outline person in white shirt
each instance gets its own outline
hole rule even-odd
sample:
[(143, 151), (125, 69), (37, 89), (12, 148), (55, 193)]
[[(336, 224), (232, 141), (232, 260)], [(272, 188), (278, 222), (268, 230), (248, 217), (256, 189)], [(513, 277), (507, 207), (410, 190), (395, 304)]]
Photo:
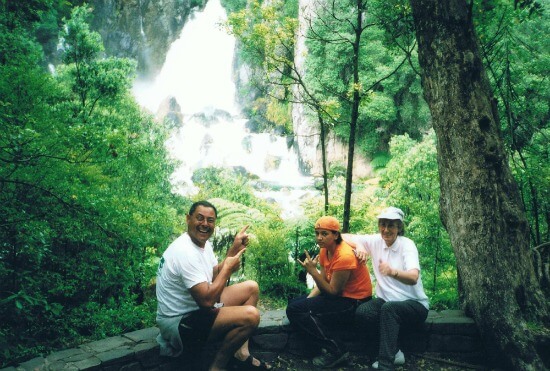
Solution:
[(404, 364), (404, 355), (398, 348), (398, 338), (400, 326), (404, 324), (422, 323), (426, 320), (429, 309), (429, 301), (424, 291), (421, 278), (418, 251), (414, 242), (404, 236), (404, 213), (400, 208), (390, 207), (382, 211), (378, 218), (379, 234), (359, 235), (343, 234), (344, 240), (354, 248), (359, 259), (364, 262), (370, 254), (374, 274), (376, 279), (375, 298), (359, 306), (356, 310), (356, 320), (359, 325), (364, 328), (379, 326), (379, 343), (378, 360), (371, 367), (382, 370), (393, 370), (395, 365)]
[(176, 239), (164, 252), (158, 267), (156, 287), (158, 305), (156, 322), (161, 332), (156, 340), (160, 343), (160, 355), (178, 357), (183, 353), (187, 355), (195, 355), (199, 353), (206, 342), (221, 340), (221, 344), (212, 361), (209, 371), (229, 369), (248, 370), (271, 369), (269, 365), (252, 356), (249, 351), (248, 340), (260, 323), (260, 313), (257, 307), (259, 296), (259, 288), (257, 283), (251, 280), (226, 286), (230, 276), (239, 269), (241, 257), (246, 250), (249, 238), (246, 232), (248, 226), (243, 227), (236, 236), (223, 261), (218, 263), (209, 240), (214, 231), (217, 217), (217, 209), (208, 201), (198, 201), (192, 205), (186, 218), (187, 232)]

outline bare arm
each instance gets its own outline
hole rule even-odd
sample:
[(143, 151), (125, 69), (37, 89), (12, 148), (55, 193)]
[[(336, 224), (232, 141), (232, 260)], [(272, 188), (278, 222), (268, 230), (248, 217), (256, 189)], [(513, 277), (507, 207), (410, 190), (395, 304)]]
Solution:
[(334, 296), (341, 296), (344, 288), (351, 274), (351, 270), (343, 270), (341, 271), (337, 271), (333, 273), (331, 281), (327, 282), (325, 275), (318, 272), (316, 274), (312, 274), (312, 276), (315, 281), (317, 285), (318, 290), (323, 293)]
[(321, 294), (320, 290), (319, 290), (316, 285), (310, 292), (307, 297), (309, 298), (317, 296)]
[(386, 262), (381, 260), (379, 264), (379, 270), (381, 274), (385, 275), (390, 276), (398, 281), (407, 285), (414, 285), (418, 282), (419, 274), (419, 269), (401, 270), (392, 267)]
[(342, 237), (344, 241), (354, 249), (354, 252), (356, 256), (361, 264), (366, 264), (369, 255), (365, 248), (360, 244), (356, 244), (354, 240), (355, 235), (351, 234), (342, 234)]
[(227, 257), (222, 264), (217, 265), (214, 269), (219, 268), (218, 275), (217, 273), (211, 285), (206, 282), (203, 282), (194, 286), (190, 290), (190, 292), (197, 304), (201, 307), (211, 308), (220, 299), (222, 292), (226, 286), (226, 282), (230, 278), (231, 274), (239, 269), (240, 265), (240, 259), (242, 255), (247, 249), (242, 249), (235, 256)]
[[(323, 266), (320, 273), (317, 269), (317, 266), (319, 258), (318, 256), (312, 259), (307, 251), (305, 251), (306, 257), (303, 262), (299, 260), (298, 261), (312, 277), (316, 283), (316, 287), (319, 292), (335, 296), (340, 296), (351, 274), (350, 270), (337, 271), (333, 273), (331, 281), (328, 282)], [(307, 297), (311, 297), (311, 293), (310, 295)]]

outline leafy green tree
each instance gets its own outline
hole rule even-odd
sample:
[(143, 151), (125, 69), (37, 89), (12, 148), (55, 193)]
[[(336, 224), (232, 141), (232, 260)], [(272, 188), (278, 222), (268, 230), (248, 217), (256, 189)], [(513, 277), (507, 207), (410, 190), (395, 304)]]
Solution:
[[(338, 119), (331, 122), (335, 132), (346, 139), (349, 148), (346, 178), (346, 188), (344, 204), (343, 230), (348, 231), (351, 214), (351, 193), (353, 174), (353, 155), (355, 151), (356, 141), (362, 153), (371, 156), (387, 151), (387, 143), (392, 134), (399, 134), (410, 131), (418, 138), (419, 129), (417, 125), (404, 126), (405, 111), (399, 111), (395, 101), (406, 102), (409, 97), (416, 95), (417, 106), (422, 108), (423, 104), (420, 98), (420, 89), (412, 93), (415, 80), (418, 87), (418, 78), (409, 70), (404, 69), (405, 62), (409, 61), (414, 45), (411, 41), (403, 46), (409, 53), (404, 56), (394, 52), (383, 43), (383, 31), (384, 21), (376, 11), (376, 7), (367, 2), (314, 2), (315, 6), (307, 41), (309, 53), (306, 65), (306, 81), (311, 90), (323, 100), (336, 102), (337, 112), (333, 117)], [(403, 80), (408, 82), (403, 89)]]
[[(29, 31), (24, 28), (0, 37), (0, 54), (6, 56), (0, 65), (0, 121), (3, 129), (0, 134), (0, 221), (0, 271), (5, 279), (0, 284), (0, 310), (3, 320), (0, 326), (0, 343), (6, 344), (1, 364), (50, 348), (70, 345), (84, 337), (97, 338), (152, 324), (154, 313), (143, 292), (153, 275), (154, 255), (159, 246), (166, 246), (175, 229), (178, 198), (172, 195), (169, 181), (174, 165), (168, 158), (164, 144), (169, 131), (139, 109), (128, 89), (133, 77), (134, 61), (101, 58), (101, 41), (84, 25), (87, 12), (77, 7), (65, 30), (66, 65), (58, 66), (53, 76), (40, 68), (41, 54)], [(102, 320), (111, 316), (109, 323)]]
[(511, 165), (518, 183), (530, 223), (531, 245), (535, 247), (549, 240), (549, 175), (548, 149), (542, 143), (548, 140), (550, 109), (549, 103), (550, 87), (547, 77), (549, 44), (545, 36), (549, 30), (548, 14), (539, 2), (511, 3), (504, 1), (481, 2), (474, 10), (477, 21), (476, 28), (479, 34), (484, 61), (494, 88), (501, 120), (502, 131), (506, 145), (511, 157)]

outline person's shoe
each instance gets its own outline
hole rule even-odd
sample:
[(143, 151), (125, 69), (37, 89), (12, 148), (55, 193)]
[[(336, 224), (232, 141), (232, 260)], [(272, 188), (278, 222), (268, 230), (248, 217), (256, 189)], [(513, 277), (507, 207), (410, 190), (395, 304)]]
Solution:
[(313, 365), (323, 368), (330, 368), (342, 363), (348, 360), (349, 354), (348, 352), (337, 353), (323, 352), (324, 353), (314, 358), (313, 359)]
[[(405, 362), (405, 358), (404, 353), (400, 350), (399, 349), (395, 356), (394, 361), (394, 365), (403, 365)], [(377, 361), (370, 366), (374, 369), (378, 369), (379, 367), (379, 362)]]
[(403, 365), (405, 362), (405, 358), (404, 353), (400, 350), (399, 349), (395, 356), (394, 361), (394, 365)]

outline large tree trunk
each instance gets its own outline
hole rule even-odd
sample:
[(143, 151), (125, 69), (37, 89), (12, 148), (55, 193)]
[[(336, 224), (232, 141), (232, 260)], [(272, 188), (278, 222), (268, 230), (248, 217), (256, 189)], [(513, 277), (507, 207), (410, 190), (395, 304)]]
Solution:
[(441, 191), (441, 217), (451, 239), (463, 288), (464, 303), (468, 312), (475, 319), (489, 355), (498, 366), (515, 370), (541, 370), (546, 368), (541, 357), (545, 351), (537, 341), (532, 329), (548, 326), (548, 305), (541, 291), (534, 272), (529, 245), (529, 232), (517, 185), (511, 173), (499, 128), (499, 118), (488, 80), (482, 64), (472, 21), (472, 12), (464, 0), (411, 0), (425, 97), (430, 107), (438, 140), (437, 144)]

